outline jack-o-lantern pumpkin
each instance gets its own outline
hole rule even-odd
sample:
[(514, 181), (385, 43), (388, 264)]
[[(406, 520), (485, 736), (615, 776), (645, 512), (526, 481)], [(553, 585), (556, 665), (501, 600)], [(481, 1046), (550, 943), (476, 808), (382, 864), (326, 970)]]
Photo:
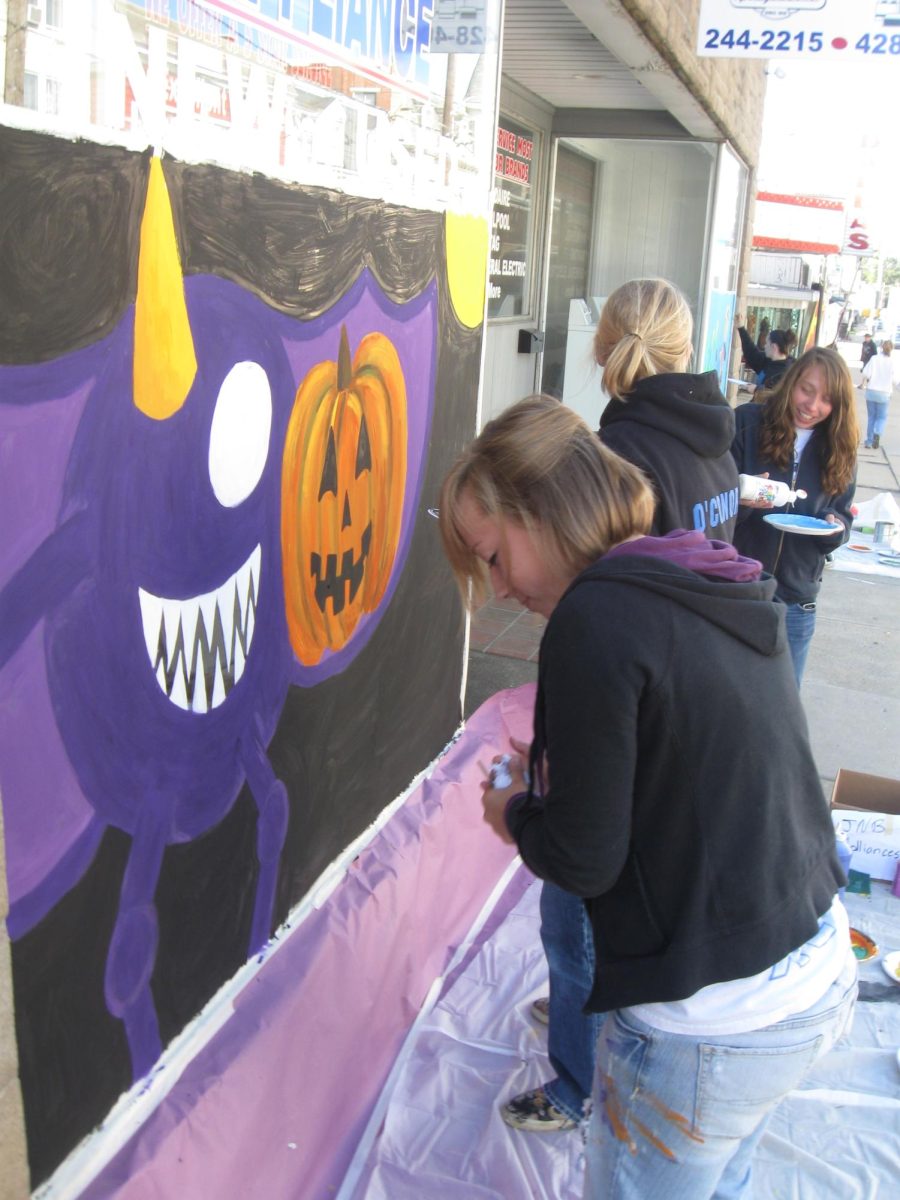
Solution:
[(379, 333), (370, 333), (362, 340), (352, 361), (346, 331), (342, 326), (337, 362), (322, 362), (313, 367), (300, 384), (289, 423), (283, 457), (281, 531), (286, 612), (290, 638), (295, 654), (304, 665), (316, 665), (326, 649), (337, 651), (347, 643), (363, 613), (373, 612), (385, 593), (399, 540), (406, 476), (407, 412), (405, 383), (399, 357), (390, 339)]

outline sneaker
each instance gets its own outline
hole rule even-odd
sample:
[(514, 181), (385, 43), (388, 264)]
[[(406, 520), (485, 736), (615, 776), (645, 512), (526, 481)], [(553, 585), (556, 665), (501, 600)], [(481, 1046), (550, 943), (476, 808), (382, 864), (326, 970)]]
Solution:
[(871, 442), (867, 441), (863, 444), (863, 448), (867, 449), (871, 449), (873, 447), (872, 446)]
[(513, 1128), (530, 1132), (553, 1132), (574, 1130), (577, 1126), (577, 1122), (569, 1118), (554, 1106), (545, 1095), (543, 1088), (539, 1087), (516, 1097), (501, 1107), (501, 1115), (505, 1123)]
[(549, 997), (544, 996), (537, 999), (531, 1004), (530, 1009), (531, 1016), (537, 1021), (545, 1025), (549, 1025)]
[(872, 441), (872, 449), (878, 449), (880, 445), (880, 435), (874, 434)]

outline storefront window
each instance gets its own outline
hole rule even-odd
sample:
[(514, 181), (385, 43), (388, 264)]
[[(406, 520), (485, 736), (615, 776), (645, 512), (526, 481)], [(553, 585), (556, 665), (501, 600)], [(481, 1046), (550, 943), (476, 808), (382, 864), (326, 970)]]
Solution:
[(488, 317), (493, 318), (519, 316), (527, 312), (530, 301), (535, 188), (533, 175), (537, 136), (535, 132), (501, 115), (496, 141), (489, 283)]
[(728, 147), (723, 145), (720, 149), (709, 255), (700, 360), (702, 370), (716, 370), (723, 394), (727, 391), (729, 363), (734, 336), (734, 322), (740, 239), (748, 177), (747, 169)]

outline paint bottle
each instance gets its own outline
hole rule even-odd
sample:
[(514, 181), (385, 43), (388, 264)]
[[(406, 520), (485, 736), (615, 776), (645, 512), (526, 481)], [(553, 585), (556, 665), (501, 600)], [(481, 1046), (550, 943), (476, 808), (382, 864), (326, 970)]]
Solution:
[(510, 755), (502, 755), (500, 760), (492, 765), (489, 778), (492, 787), (501, 789), (509, 786), (512, 782), (512, 777), (509, 771)]
[(753, 502), (764, 501), (776, 506), (781, 506), (794, 503), (798, 498), (805, 499), (807, 495), (806, 491), (802, 489), (793, 490), (786, 483), (762, 477), (739, 474), (740, 500)]

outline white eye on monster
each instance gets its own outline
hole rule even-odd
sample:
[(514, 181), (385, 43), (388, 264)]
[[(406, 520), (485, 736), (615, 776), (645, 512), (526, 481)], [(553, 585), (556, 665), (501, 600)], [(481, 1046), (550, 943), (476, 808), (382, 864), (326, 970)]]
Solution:
[(235, 363), (229, 371), (220, 388), (211, 425), (209, 449), (209, 475), (216, 498), (224, 507), (235, 507), (249, 496), (259, 481), (267, 459), (272, 416), (271, 388), (265, 370), (252, 360)]

